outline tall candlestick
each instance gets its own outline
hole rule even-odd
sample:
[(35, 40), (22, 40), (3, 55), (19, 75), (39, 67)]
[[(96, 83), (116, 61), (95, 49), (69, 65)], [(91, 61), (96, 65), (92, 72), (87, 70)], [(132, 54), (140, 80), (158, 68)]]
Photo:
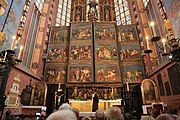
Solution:
[(19, 52), (18, 59), (20, 59), (21, 54), (23, 47), (24, 46), (20, 46), (20, 51)]
[(128, 81), (127, 83), (126, 81), (127, 91), (131, 90), (129, 88), (129, 86)]
[(6, 60), (7, 52), (6, 50), (5, 52), (4, 59), (3, 58), (4, 62)]
[(149, 37), (146, 37), (147, 49), (150, 49), (149, 42)]

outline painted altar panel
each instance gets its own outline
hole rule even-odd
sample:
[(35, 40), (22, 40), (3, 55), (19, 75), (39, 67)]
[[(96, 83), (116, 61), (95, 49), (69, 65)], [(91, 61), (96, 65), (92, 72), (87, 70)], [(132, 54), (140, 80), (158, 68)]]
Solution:
[(67, 82), (70, 83), (90, 83), (94, 81), (93, 72), (93, 57), (92, 50), (93, 52), (92, 39), (92, 23), (73, 23), (71, 24), (71, 28), (70, 43), (69, 52), (68, 73), (68, 78)]
[(92, 64), (92, 45), (88, 44), (74, 44), (70, 46), (69, 57), (69, 64)]
[(69, 69), (69, 73), (68, 71), (69, 75), (68, 82), (73, 83), (82, 83), (93, 82), (92, 75), (92, 66), (80, 65), (82, 66), (71, 66)]
[(117, 29), (118, 33), (117, 34), (118, 38), (118, 42), (129, 42), (138, 41), (137, 32), (135, 27), (137, 26), (134, 25), (125, 25), (121, 26), (118, 26), (118, 31)]
[(107, 60), (117, 60), (117, 49), (116, 45), (105, 45), (97, 44), (95, 50), (95, 57), (96, 59)]
[[(0, 50), (4, 50), (11, 49), (11, 47), (13, 43), (13, 41), (12, 36), (15, 35), (18, 28), (19, 23), (22, 12), (24, 6), (25, 0), (14, 0), (13, 4), (8, 17), (5, 26), (3, 33), (4, 31), (5, 33), (6, 34), (4, 38), (6, 38), (1, 41), (3, 42), (0, 42)], [(0, 30), (2, 29), (5, 19), (5, 18), (7, 15), (8, 10), (6, 10), (4, 14), (1, 16), (0, 17)], [(9, 9), (10, 4), (12, 0), (7, 0), (8, 2), (8, 8), (6, 9)], [(18, 45), (17, 47), (19, 47)]]
[(143, 62), (141, 61), (134, 61), (132, 62), (120, 62), (121, 77), (124, 83), (128, 82), (129, 83), (135, 83), (139, 82), (140, 83), (144, 78), (144, 69)]
[(71, 26), (71, 35), (70, 38), (71, 36), (70, 40), (72, 41), (83, 40), (92, 40), (92, 24), (90, 23), (72, 23)]
[(97, 93), (99, 99), (106, 100), (113, 100), (120, 99), (122, 98), (121, 94), (122, 92), (121, 88), (116, 86), (117, 87), (109, 87), (111, 86), (107, 87), (106, 85), (99, 86), (97, 85), (96, 87), (91, 86), (85, 87), (86, 86), (72, 87), (68, 87), (68, 94), (69, 92), (68, 97), (69, 99), (78, 100), (92, 100), (94, 92), (95, 93)]
[(48, 49), (47, 63), (48, 62), (59, 62), (57, 63), (62, 62), (67, 62), (67, 56), (68, 50), (66, 46), (60, 45), (50, 45)]
[(119, 75), (119, 69), (117, 65), (109, 64), (106, 64), (102, 65), (96, 65), (95, 73), (96, 77), (96, 82), (121, 82)]
[(70, 28), (66, 26), (61, 26), (57, 27), (53, 27), (51, 32), (50, 43), (67, 43), (65, 42), (69, 41), (70, 37)]
[(122, 26), (118, 26), (117, 29), (118, 35), (117, 33), (118, 39), (118, 49), (120, 65), (121, 77), (124, 83), (126, 82), (133, 83), (140, 82), (143, 80), (144, 76), (144, 67), (140, 45), (140, 43), (137, 32), (136, 27), (135, 25), (124, 25)]
[(122, 43), (120, 47), (119, 45), (119, 54), (120, 58), (119, 56), (120, 61), (124, 61), (135, 60), (141, 60), (142, 59), (141, 54), (140, 45), (139, 47), (137, 42), (137, 45), (135, 42), (134, 45), (130, 44), (125, 44), (128, 45), (128, 46), (123, 45), (122, 47)]
[(66, 71), (66, 67), (62, 65), (61, 66), (47, 65), (46, 68), (46, 74), (45, 79), (46, 77), (46, 82), (52, 84), (65, 83), (66, 82), (66, 78), (67, 74)]
[(121, 82), (120, 76), (119, 63), (118, 55), (117, 50), (117, 43), (115, 31), (115, 27), (114, 23), (95, 23), (94, 26), (94, 45), (95, 65), (95, 82), (103, 82), (101, 83), (108, 82)]
[(95, 23), (94, 26), (94, 40), (95, 44), (114, 44), (118, 43), (116, 41), (116, 32), (114, 23)]

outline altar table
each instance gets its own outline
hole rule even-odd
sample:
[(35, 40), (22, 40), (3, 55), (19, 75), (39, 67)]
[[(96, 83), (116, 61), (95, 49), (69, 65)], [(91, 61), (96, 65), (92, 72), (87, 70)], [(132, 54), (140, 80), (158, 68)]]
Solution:
[[(80, 101), (74, 100), (69, 100), (69, 102), (72, 108), (76, 108), (79, 109), (80, 112), (92, 112), (92, 100), (82, 101), (78, 100)], [(100, 98), (99, 102), (98, 107), (99, 110), (103, 110), (104, 111), (109, 107), (111, 107), (117, 105), (121, 105), (121, 99), (113, 100), (101, 100)]]

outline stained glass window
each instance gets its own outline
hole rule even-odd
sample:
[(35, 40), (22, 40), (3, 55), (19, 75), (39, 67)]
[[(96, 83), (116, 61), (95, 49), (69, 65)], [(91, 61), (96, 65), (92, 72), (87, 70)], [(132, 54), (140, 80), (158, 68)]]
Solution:
[(69, 26), (70, 20), (71, 6), (71, 0), (59, 0), (58, 11), (56, 21), (56, 26)]
[(36, 0), (36, 3), (35, 3), (37, 7), (39, 10), (40, 11), (42, 11), (42, 6), (44, 2), (44, 0)]
[(143, 0), (144, 7), (146, 7), (148, 4), (149, 0)]
[(123, 25), (132, 24), (131, 19), (131, 18), (130, 14), (127, 0), (114, 0), (115, 4), (115, 8), (116, 16), (117, 25), (121, 25), (122, 24)]

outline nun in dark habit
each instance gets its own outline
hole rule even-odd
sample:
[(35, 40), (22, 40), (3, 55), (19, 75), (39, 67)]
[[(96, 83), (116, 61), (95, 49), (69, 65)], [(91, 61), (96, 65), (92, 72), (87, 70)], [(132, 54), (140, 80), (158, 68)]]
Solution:
[(97, 109), (98, 111), (98, 105), (99, 101), (98, 96), (95, 92), (93, 99), (93, 105), (92, 112), (96, 112)]

